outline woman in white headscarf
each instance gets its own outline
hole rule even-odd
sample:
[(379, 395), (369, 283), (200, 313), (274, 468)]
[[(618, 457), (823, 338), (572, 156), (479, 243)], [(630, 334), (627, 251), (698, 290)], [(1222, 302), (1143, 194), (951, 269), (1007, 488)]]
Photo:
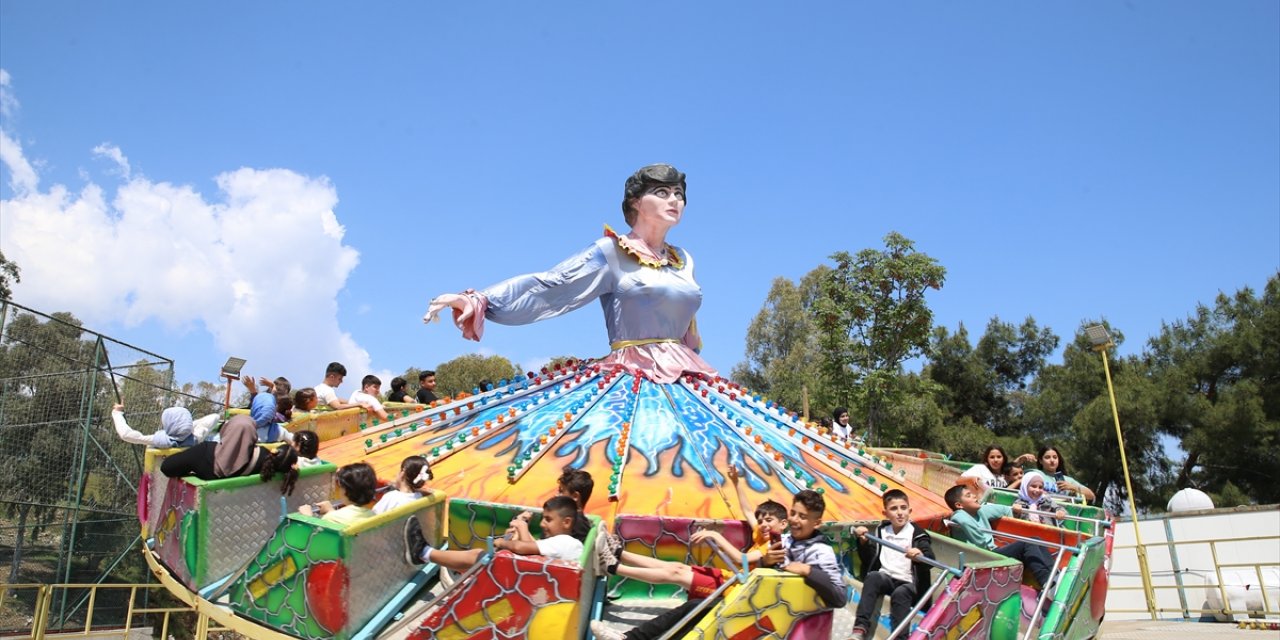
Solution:
[(117, 434), (123, 441), (157, 448), (190, 447), (202, 441), (218, 418), (218, 414), (211, 414), (195, 421), (188, 409), (181, 407), (170, 407), (161, 413), (161, 430), (149, 435), (145, 435), (129, 426), (123, 414), (124, 404), (115, 404), (111, 415)]

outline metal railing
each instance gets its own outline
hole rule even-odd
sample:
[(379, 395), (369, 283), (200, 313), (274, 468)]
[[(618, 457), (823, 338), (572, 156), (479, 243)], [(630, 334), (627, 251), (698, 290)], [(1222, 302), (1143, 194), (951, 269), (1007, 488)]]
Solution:
[[(1161, 613), (1179, 613), (1185, 618), (1190, 618), (1191, 613), (1224, 615), (1249, 615), (1280, 616), (1280, 603), (1272, 602), (1268, 594), (1262, 568), (1280, 566), (1280, 562), (1272, 561), (1225, 563), (1219, 561), (1218, 546), (1224, 544), (1251, 542), (1272, 542), (1272, 548), (1280, 544), (1280, 535), (1216, 539), (1184, 540), (1144, 543), (1142, 551), (1150, 547), (1168, 547), (1175, 569), (1171, 572), (1152, 572), (1152, 579), (1169, 576), (1175, 579), (1175, 584), (1150, 584), (1152, 596), (1149, 600), (1154, 606), (1140, 609), (1108, 607), (1108, 612), (1123, 613), (1150, 613), (1154, 616)], [(1223, 569), (1253, 568), (1257, 579), (1264, 610), (1232, 609), (1226, 588), (1234, 585), (1224, 584), (1223, 573)], [(1190, 545), (1208, 545), (1214, 565), (1213, 569), (1217, 584), (1209, 584), (1189, 586), (1182, 583), (1182, 574), (1191, 573), (1191, 569), (1178, 569), (1176, 547)], [(1187, 591), (1191, 590), (1212, 589), (1217, 587), (1223, 608), (1213, 609), (1188, 606)], [(1177, 590), (1182, 607), (1176, 608), (1159, 607), (1154, 596), (1155, 592), (1161, 590)], [(1113, 591), (1128, 591), (1145, 590), (1145, 586), (1118, 586), (1113, 583), (1108, 588)], [(1114, 551), (1125, 549), (1139, 550), (1139, 544), (1115, 545)], [(1272, 588), (1280, 587), (1273, 583)]]
[[(154, 629), (155, 623), (145, 621), (145, 617), (160, 616), (160, 638), (168, 638), (173, 614), (193, 614), (197, 620), (193, 636), (195, 640), (205, 640), (209, 631), (224, 631), (229, 629), (212, 624), (210, 618), (192, 607), (180, 603), (175, 606), (144, 606), (139, 603), (139, 596), (149, 596), (152, 590), (167, 593), (160, 584), (90, 584), (0, 584), (0, 603), (9, 603), (19, 599), (14, 592), (34, 592), (30, 636), (31, 640), (43, 640), (47, 634), (56, 634), (59, 638), (100, 637), (105, 630), (126, 638), (133, 630)], [(63, 593), (88, 590), (83, 625), (65, 623), (58, 625), (51, 615), (52, 604)], [(122, 623), (102, 624), (94, 628), (96, 610), (100, 593), (128, 591)], [(144, 616), (144, 624), (135, 624), (135, 617)]]

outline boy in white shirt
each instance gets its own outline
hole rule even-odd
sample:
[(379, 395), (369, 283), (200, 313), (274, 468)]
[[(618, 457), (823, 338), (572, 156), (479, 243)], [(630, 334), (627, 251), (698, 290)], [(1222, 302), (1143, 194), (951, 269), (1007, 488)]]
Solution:
[(341, 402), (335, 389), (345, 380), (346, 370), (345, 366), (338, 362), (331, 362), (327, 367), (323, 382), (313, 387), (318, 400), (318, 406), (325, 407), (331, 410), (347, 409), (358, 405)]
[(913, 561), (921, 557), (934, 558), (929, 533), (922, 528), (913, 526), (909, 519), (911, 509), (907, 493), (894, 489), (884, 493), (882, 499), (886, 520), (879, 525), (875, 536), (907, 550), (905, 554), (867, 540), (867, 527), (857, 526), (854, 531), (860, 542), (858, 551), (863, 569), (863, 588), (855, 619), (851, 640), (860, 640), (874, 636), (882, 599), (887, 594), (890, 598), (890, 612), (891, 626), (896, 629), (931, 583), (929, 565)]
[(379, 399), (381, 380), (377, 377), (371, 374), (365, 376), (362, 380), (362, 389), (352, 394), (349, 400), (350, 405), (360, 405), (383, 420), (388, 420), (388, 415)]

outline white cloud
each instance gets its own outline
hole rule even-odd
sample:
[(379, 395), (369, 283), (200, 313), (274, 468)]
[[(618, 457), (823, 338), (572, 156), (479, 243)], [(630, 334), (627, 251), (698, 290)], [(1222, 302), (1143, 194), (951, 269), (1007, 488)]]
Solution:
[(0, 67), (0, 117), (8, 118), (16, 114), (18, 103), (16, 99), (12, 94), (10, 73)]
[(0, 161), (10, 170), (10, 187), (18, 194), (27, 194), (35, 191), (38, 184), (37, 172), (25, 158), (20, 143), (9, 136), (8, 132), (0, 127)]
[[(285, 375), (306, 384), (319, 379), (328, 361), (341, 361), (353, 372), (371, 372), (370, 354), (339, 326), (337, 296), (359, 259), (357, 250), (342, 243), (344, 231), (333, 211), (338, 201), (336, 189), (325, 177), (312, 178), (287, 169), (236, 169), (214, 177), (219, 192), (208, 197), (191, 187), (130, 176), (128, 160), (118, 146), (100, 145), (92, 153), (115, 161), (126, 180), (112, 194), (92, 182), (75, 194), (59, 183), (40, 192), (36, 172), (8, 133), (0, 128), (0, 159), (13, 174), (14, 198), (0, 201), (0, 251), (22, 268), (22, 280), (14, 286), (15, 299), (36, 309), (71, 311), (90, 326), (107, 327), (117, 321), (128, 327), (155, 320), (178, 332), (207, 330), (222, 353), (249, 358), (256, 375)], [(215, 369), (218, 363), (179, 363), (184, 370)], [(139, 345), (164, 353), (163, 345)], [(0, 75), (7, 92), (8, 75)]]
[(92, 151), (95, 156), (106, 158), (114, 162), (117, 168), (116, 174), (126, 179), (130, 177), (131, 171), (130, 165), (127, 159), (123, 154), (119, 147), (105, 143), (95, 146)]
[[(10, 186), (16, 193), (27, 193), (35, 190), (38, 180), (36, 171), (24, 157), (21, 145), (16, 138), (10, 136), (5, 128), (0, 123), (0, 161), (10, 169)], [(16, 116), (19, 104), (13, 93), (10, 74), (0, 67), (0, 118), (8, 120)]]

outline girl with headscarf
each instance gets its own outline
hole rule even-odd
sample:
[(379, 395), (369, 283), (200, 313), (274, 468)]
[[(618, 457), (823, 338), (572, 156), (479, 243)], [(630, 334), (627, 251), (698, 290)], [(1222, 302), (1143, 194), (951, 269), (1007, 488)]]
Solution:
[(838, 441), (846, 443), (849, 441), (852, 435), (852, 428), (850, 424), (850, 416), (849, 412), (846, 408), (840, 407), (833, 410), (832, 423), (832, 429), (833, 435)]
[(287, 443), (277, 448), (274, 453), (257, 445), (257, 427), (252, 417), (241, 414), (228, 419), (220, 431), (220, 442), (202, 442), (164, 460), (161, 464), (161, 472), (168, 477), (194, 476), (203, 480), (210, 480), (259, 474), (263, 482), (269, 481), (278, 473), (283, 475), (282, 494), (291, 495), (298, 473), (296, 468), (297, 452)]
[[(1066, 515), (1065, 511), (1050, 498), (1048, 494), (1056, 490), (1056, 482), (1039, 471), (1028, 471), (1024, 473), (1019, 491), (1019, 497), (1013, 504), (1025, 511), (1016, 512), (1017, 517), (1041, 524), (1056, 526), (1061, 526), (1062, 518)], [(1025, 509), (1057, 514), (1057, 518), (1039, 513), (1027, 513)]]
[(250, 416), (255, 424), (258, 441), (264, 443), (283, 441), (292, 442), (293, 438), (291, 433), (280, 424), (281, 417), (277, 411), (278, 405), (277, 397), (269, 392), (263, 391), (253, 396), (250, 408)]
[(160, 449), (178, 447), (190, 447), (203, 440), (210, 428), (217, 420), (217, 414), (211, 414), (194, 422), (190, 411), (182, 407), (170, 407), (161, 413), (161, 430), (149, 435), (145, 435), (129, 426), (123, 414), (124, 404), (115, 404), (111, 415), (117, 435), (124, 441), (134, 444), (140, 444)]
[(252, 376), (246, 375), (241, 379), (252, 396), (250, 407), (250, 414), (256, 426), (258, 442), (269, 443), (280, 441), (293, 443), (293, 436), (282, 424), (290, 419), (293, 407), (292, 400), (287, 397), (290, 389), (288, 380), (282, 377), (276, 379), (274, 383), (264, 377), (257, 379), (266, 386), (265, 390), (260, 391)]

